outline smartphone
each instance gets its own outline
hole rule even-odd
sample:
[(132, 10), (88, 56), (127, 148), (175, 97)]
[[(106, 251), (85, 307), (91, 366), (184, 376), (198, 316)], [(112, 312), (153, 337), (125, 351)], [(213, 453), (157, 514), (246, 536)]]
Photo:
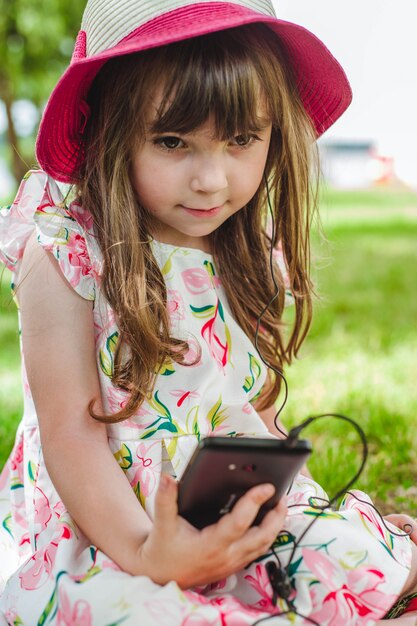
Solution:
[(244, 437), (220, 437), (214, 436), (202, 439), (192, 457), (179, 483), (179, 514), (199, 529), (216, 522), (224, 515), (230, 512), (238, 499), (252, 487), (264, 483), (272, 483), (275, 487), (275, 494), (261, 507), (253, 525), (259, 524), (268, 511), (273, 508), (288, 490), (294, 478), (312, 452), (311, 443), (306, 440), (299, 440), (290, 445), (281, 439)]

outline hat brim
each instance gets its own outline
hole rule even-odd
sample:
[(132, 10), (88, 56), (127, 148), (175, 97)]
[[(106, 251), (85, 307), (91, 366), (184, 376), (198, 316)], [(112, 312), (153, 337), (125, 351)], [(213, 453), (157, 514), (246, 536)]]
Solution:
[(106, 61), (112, 58), (227, 29), (254, 23), (265, 23), (279, 37), (293, 70), (301, 100), (314, 125), (318, 137), (324, 133), (344, 112), (352, 100), (351, 88), (343, 69), (324, 44), (313, 34), (301, 26), (266, 15), (235, 4), (224, 2), (206, 2), (176, 9), (157, 17), (140, 27), (115, 46), (91, 57), (79, 58), (75, 57), (57, 84), (49, 99), (42, 117), (36, 144), (36, 155), (42, 169), (57, 180), (66, 183), (76, 183), (78, 170), (83, 158), (82, 130), (85, 123), (85, 100), (93, 80)]

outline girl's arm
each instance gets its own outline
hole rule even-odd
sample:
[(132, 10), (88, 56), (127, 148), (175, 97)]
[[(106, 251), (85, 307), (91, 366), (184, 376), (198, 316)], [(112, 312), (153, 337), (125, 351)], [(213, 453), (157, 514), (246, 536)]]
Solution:
[(100, 390), (96, 363), (92, 303), (78, 295), (63, 276), (55, 260), (33, 238), (28, 243), (24, 254), (17, 292), (21, 315), (23, 351), (28, 378), (39, 421), (43, 456), (49, 474), (67, 509), (86, 536), (109, 555), (120, 567), (128, 571), (133, 569), (132, 557), (149, 533), (151, 522), (141, 506), (109, 448), (105, 425), (97, 422), (90, 417), (86, 406), (94, 398), (96, 411), (101, 411)]
[(22, 263), (17, 292), (21, 313), (23, 347), (28, 378), (38, 416), (45, 464), (58, 493), (72, 517), (87, 537), (125, 571), (135, 575), (145, 575), (161, 585), (175, 579), (183, 588), (210, 583), (234, 573), (266, 552), (282, 528), (286, 513), (284, 500), (267, 514), (259, 526), (250, 528), (260, 507), (273, 493), (272, 485), (262, 485), (249, 490), (238, 502), (230, 514), (224, 516), (218, 523), (199, 531), (178, 516), (176, 483), (166, 477), (157, 493), (154, 522), (150, 521), (113, 456), (108, 445), (106, 426), (91, 419), (86, 407), (93, 398), (96, 402), (96, 410), (100, 411), (100, 389), (96, 363), (92, 305), (81, 297), (70, 287), (52, 256), (43, 250), (33, 237), (28, 243)]

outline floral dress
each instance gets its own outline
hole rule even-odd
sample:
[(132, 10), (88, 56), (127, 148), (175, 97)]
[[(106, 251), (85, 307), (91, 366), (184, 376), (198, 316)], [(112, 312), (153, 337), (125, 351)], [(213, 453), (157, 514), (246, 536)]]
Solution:
[[(17, 431), (15, 445), (0, 477), (0, 624), (35, 626), (65, 625), (82, 626), (236, 626), (249, 625), (266, 616), (274, 616), (266, 623), (278, 626), (309, 623), (300, 616), (285, 614), (287, 603), (274, 597), (265, 565), (273, 556), (271, 552), (237, 573), (205, 587), (182, 591), (174, 581), (161, 587), (145, 577), (128, 575), (85, 537), (67, 511), (46, 470), (40, 442), (38, 422), (21, 355), (25, 413)], [(180, 478), (200, 438), (212, 435), (245, 436), (268, 436), (268, 431), (253, 405), (266, 379), (266, 370), (251, 342), (233, 318), (221, 282), (221, 276), (210, 254), (197, 249), (181, 248), (153, 241), (152, 250), (166, 282), (172, 333), (190, 343), (186, 361), (191, 363), (200, 348), (202, 360), (190, 366), (167, 362), (159, 374), (151, 396), (131, 419), (108, 427), (108, 444), (141, 504), (152, 518), (156, 491), (162, 470)], [(314, 517), (318, 519), (296, 548), (288, 571), (292, 586), (291, 599), (300, 615), (309, 616), (323, 626), (371, 626), (394, 604), (408, 577), (411, 554), (409, 539), (397, 536), (384, 527), (363, 493), (360, 501), (348, 495), (338, 512), (328, 509), (320, 516), (311, 499), (327, 497), (321, 488), (312, 480), (300, 475), (293, 484), (284, 531), (278, 536), (274, 547), (283, 565), (287, 565), (294, 543)], [(104, 410), (115, 413), (125, 404), (126, 394), (112, 385), (111, 374), (118, 329), (115, 317), (100, 288), (102, 260), (90, 216), (74, 201), (67, 209), (58, 185), (42, 171), (33, 171), (24, 178), (13, 205), (0, 211), (0, 257), (16, 278), (25, 245), (34, 228), (40, 245), (53, 254), (65, 278), (81, 297), (93, 302), (96, 353)]]

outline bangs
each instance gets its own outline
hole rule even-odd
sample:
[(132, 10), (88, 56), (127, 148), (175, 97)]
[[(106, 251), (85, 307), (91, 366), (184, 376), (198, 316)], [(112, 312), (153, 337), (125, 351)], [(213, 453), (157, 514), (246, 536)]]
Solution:
[(151, 132), (158, 134), (168, 132), (189, 133), (200, 127), (210, 118), (213, 123), (217, 140), (227, 140), (234, 135), (261, 130), (270, 122), (270, 114), (265, 91), (261, 84), (253, 47), (244, 34), (245, 27), (219, 32), (169, 45), (162, 49), (156, 50), (150, 64), (158, 66), (149, 68), (149, 73), (160, 77), (156, 90), (159, 96), (156, 114), (151, 122)]

